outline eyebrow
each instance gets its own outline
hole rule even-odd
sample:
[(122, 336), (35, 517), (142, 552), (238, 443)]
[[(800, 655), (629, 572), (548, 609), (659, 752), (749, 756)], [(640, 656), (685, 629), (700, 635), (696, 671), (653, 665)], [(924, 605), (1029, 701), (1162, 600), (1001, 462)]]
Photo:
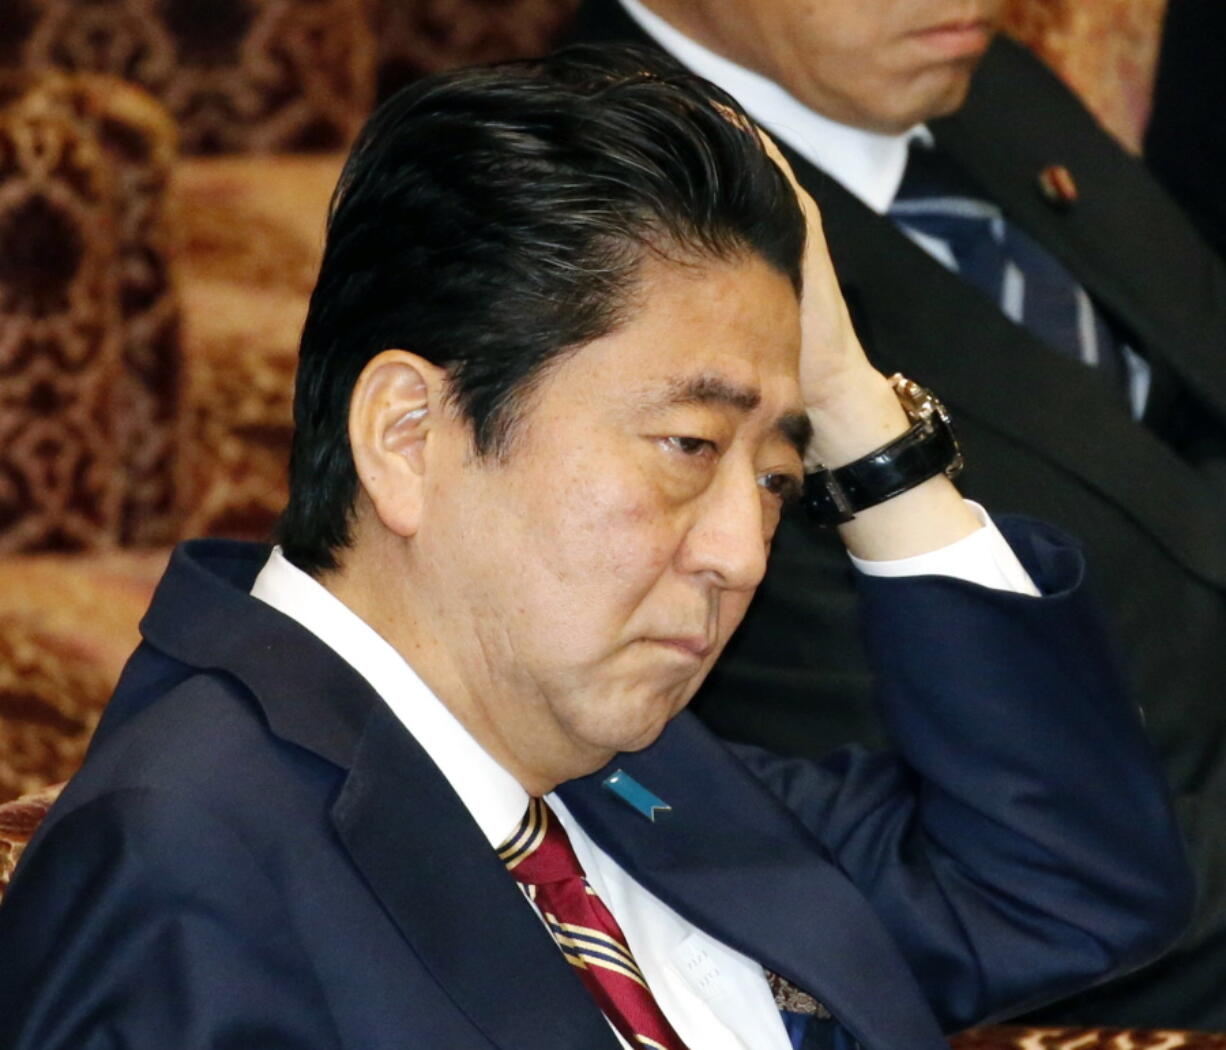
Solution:
[(761, 399), (760, 391), (730, 381), (717, 375), (706, 374), (672, 382), (664, 400), (669, 404), (718, 404), (734, 408), (745, 413), (751, 412), (759, 406)]
[[(662, 401), (671, 405), (720, 405), (729, 407), (748, 414), (761, 404), (761, 395), (758, 390), (736, 383), (717, 375), (705, 374), (673, 382)], [(804, 412), (789, 412), (776, 420), (776, 429), (803, 459), (813, 433), (812, 423)]]

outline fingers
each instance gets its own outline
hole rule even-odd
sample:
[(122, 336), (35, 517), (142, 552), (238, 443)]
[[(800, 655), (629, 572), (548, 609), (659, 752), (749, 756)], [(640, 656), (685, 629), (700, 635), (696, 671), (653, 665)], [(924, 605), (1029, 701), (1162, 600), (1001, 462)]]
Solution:
[(759, 128), (758, 132), (764, 149), (790, 182), (806, 220), (806, 247), (803, 268), (804, 291), (801, 306), (802, 342), (800, 373), (802, 392), (815, 428), (814, 450), (831, 457), (846, 457), (850, 448), (858, 448), (868, 434), (878, 435), (882, 427), (895, 427), (902, 417), (896, 401), (884, 378), (868, 362), (854, 330), (836, 276), (824, 234), (820, 212), (811, 195), (800, 185), (788, 160), (771, 137)]

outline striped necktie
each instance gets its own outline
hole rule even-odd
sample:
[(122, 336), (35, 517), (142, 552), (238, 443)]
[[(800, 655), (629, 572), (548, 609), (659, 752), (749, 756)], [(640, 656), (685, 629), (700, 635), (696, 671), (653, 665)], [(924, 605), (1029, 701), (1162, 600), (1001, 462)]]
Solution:
[(563, 827), (542, 799), (531, 799), (523, 821), (498, 852), (500, 858), (536, 905), (565, 958), (574, 968), (604, 1014), (631, 1047), (647, 1050), (686, 1050), (683, 1043), (657, 1005), (615, 919), (588, 884)]
[(1135, 417), (1141, 415), (1148, 386), (1148, 367), (1113, 332), (1087, 293), (1060, 261), (1003, 215), (999, 207), (987, 199), (961, 168), (939, 151), (918, 140), (912, 143), (904, 179), (888, 215), (916, 242), (992, 300), (1012, 321), (1025, 327), (1049, 347), (1099, 371), (1112, 386), (1127, 397)]

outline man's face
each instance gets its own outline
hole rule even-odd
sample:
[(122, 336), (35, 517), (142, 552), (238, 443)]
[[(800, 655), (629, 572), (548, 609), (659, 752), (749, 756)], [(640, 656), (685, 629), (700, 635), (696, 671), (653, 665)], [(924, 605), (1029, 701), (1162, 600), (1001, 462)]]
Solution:
[(814, 109), (839, 122), (893, 134), (958, 108), (965, 97), (973, 70), (987, 46), (1000, 16), (1002, 0), (699, 0), (688, 16), (682, 13), (691, 0), (667, 0), (660, 7), (666, 14), (676, 8), (679, 25), (693, 17), (692, 29), (730, 57), (770, 77)]
[(798, 388), (799, 311), (788, 280), (760, 260), (682, 265), (650, 259), (643, 266), (640, 299), (629, 322), (550, 367), (532, 394), (503, 461), (474, 459), (466, 426), (453, 419), (431, 435), (433, 472), (416, 541), (425, 584), (438, 594), (432, 630), (455, 650), (433, 684), (443, 697), (459, 697), (473, 723), (523, 782), (545, 786), (596, 769), (618, 751), (646, 747), (692, 696), (743, 615), (762, 574), (786, 489), (801, 478), (805, 421)]

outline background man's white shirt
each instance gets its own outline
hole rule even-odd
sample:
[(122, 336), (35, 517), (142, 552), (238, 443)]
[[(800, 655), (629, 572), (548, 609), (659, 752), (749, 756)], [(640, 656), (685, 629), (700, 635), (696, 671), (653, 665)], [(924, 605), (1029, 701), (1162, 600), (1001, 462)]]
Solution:
[(830, 174), (874, 211), (884, 214), (892, 204), (902, 181), (912, 138), (929, 135), (922, 125), (898, 135), (881, 134), (839, 123), (812, 110), (773, 81), (731, 61), (687, 37), (636, 0), (620, 0), (627, 12), (653, 40), (690, 70), (722, 88), (735, 98), (755, 121), (810, 162)]

